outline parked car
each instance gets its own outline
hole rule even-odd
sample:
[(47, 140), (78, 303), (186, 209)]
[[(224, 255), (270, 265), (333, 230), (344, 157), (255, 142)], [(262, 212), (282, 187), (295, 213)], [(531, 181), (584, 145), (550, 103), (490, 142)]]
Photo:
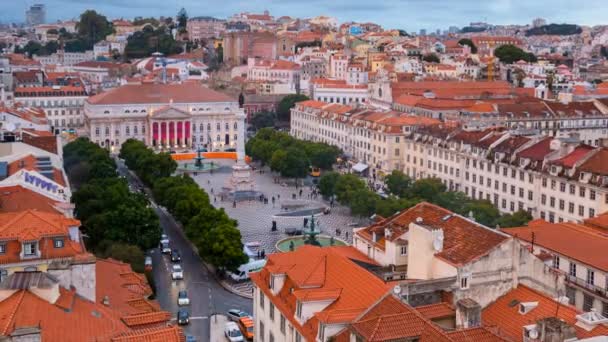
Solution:
[(224, 330), (226, 338), (231, 342), (239, 342), (243, 341), (243, 335), (240, 330), (238, 326), (235, 322), (228, 322), (225, 324), (225, 328)]
[(152, 269), (152, 260), (151, 256), (146, 256), (145, 259), (145, 264), (144, 262), (145, 270), (147, 271), (151, 271)]
[(171, 253), (171, 249), (168, 242), (166, 243), (162, 243), (161, 246), (161, 251), (163, 254), (167, 254)]
[(197, 342), (197, 340), (195, 336), (191, 335), (186, 335), (186, 342)]
[(178, 294), (178, 306), (189, 305), (190, 303), (190, 301), (188, 297), (187, 292), (186, 290), (180, 290)]
[(171, 276), (173, 280), (183, 279), (183, 270), (181, 266), (182, 265), (177, 264), (175, 265), (173, 265), (172, 270)]
[(254, 336), (254, 323), (252, 318), (250, 317), (243, 317), (239, 319), (238, 324), (242, 334), (248, 340), (253, 340)]
[(251, 317), (251, 315), (244, 311), (242, 311), (238, 309), (231, 309), (227, 311), (227, 316), (231, 321), (238, 322), (239, 319), (243, 317)]
[(165, 243), (169, 244), (169, 239), (167, 234), (161, 234), (160, 244)]
[(172, 249), (171, 252), (171, 261), (174, 262), (179, 262), (181, 261), (181, 257), (179, 251), (176, 249)]
[(184, 308), (180, 308), (177, 314), (177, 321), (179, 325), (185, 325), (189, 324), (189, 315), (188, 311)]

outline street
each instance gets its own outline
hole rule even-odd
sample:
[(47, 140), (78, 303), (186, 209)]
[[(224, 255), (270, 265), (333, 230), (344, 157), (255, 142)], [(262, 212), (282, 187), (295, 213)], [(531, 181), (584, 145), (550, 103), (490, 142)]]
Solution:
[[(181, 255), (181, 263), (184, 273), (184, 279), (175, 281), (171, 279), (171, 269), (172, 263), (169, 256), (161, 254), (159, 249), (155, 248), (149, 251), (153, 261), (153, 272), (156, 285), (157, 300), (162, 309), (172, 313), (175, 319), (178, 309), (177, 300), (178, 292), (183, 289), (187, 290), (190, 303), (187, 307), (190, 314), (190, 324), (184, 327), (185, 333), (195, 336), (198, 341), (209, 341), (210, 337), (209, 326), (209, 317), (215, 313), (224, 313), (233, 307), (252, 313), (252, 300), (241, 297), (225, 290), (208, 271), (203, 264), (201, 259), (187, 240), (182, 234), (181, 229), (170, 214), (158, 206), (151, 200), (152, 206), (158, 215), (161, 226), (165, 234), (169, 236), (171, 249), (178, 249)], [(126, 167), (121, 161), (117, 160), (119, 174), (125, 176), (130, 184), (135, 187), (144, 187), (141, 183)], [(152, 197), (149, 189), (145, 189), (151, 199)]]

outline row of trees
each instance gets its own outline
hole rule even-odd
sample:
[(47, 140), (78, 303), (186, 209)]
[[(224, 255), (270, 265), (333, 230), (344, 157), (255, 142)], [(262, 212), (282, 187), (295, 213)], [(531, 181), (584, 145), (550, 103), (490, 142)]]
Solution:
[(506, 45), (502, 45), (498, 47), (494, 50), (494, 55), (503, 63), (507, 64), (511, 64), (520, 60), (523, 60), (527, 62), (537, 62), (537, 57), (533, 53), (529, 53), (518, 47), (513, 45), (508, 44)]
[(310, 165), (326, 170), (330, 170), (341, 152), (339, 148), (323, 143), (318, 143), (300, 140), (293, 137), (286, 133), (276, 131), (270, 128), (264, 128), (259, 130), (255, 137), (249, 140), (246, 145), (246, 151), (248, 155), (266, 165), (270, 165), (272, 170), (280, 173), (283, 177), (296, 178), (301, 178), (305, 177)]
[[(274, 127), (277, 122), (288, 123), (290, 122), (291, 110), (297, 102), (305, 101), (310, 99), (306, 95), (298, 94), (293, 94), (285, 96), (278, 104), (276, 112), (268, 111), (264, 111), (256, 113), (252, 116), (250, 123), (256, 130), (267, 127)], [(241, 99), (244, 103), (244, 98)]]
[(433, 203), (454, 212), (465, 216), (472, 215), (476, 221), (490, 227), (498, 225), (502, 227), (524, 226), (532, 218), (527, 211), (519, 211), (513, 214), (507, 214), (501, 215), (497, 208), (489, 201), (471, 199), (461, 192), (448, 191), (445, 185), (437, 178), (429, 178), (413, 181), (400, 171), (395, 170), (385, 178), (385, 183), (390, 194), (387, 198), (383, 198), (373, 191), (358, 177), (352, 174), (341, 175), (335, 172), (325, 173), (319, 181), (319, 190), (324, 197), (334, 196), (340, 203), (348, 206), (353, 214), (363, 216), (369, 216), (373, 214), (378, 214), (385, 217), (393, 215), (397, 212), (411, 207), (422, 201)]
[(237, 221), (230, 219), (223, 209), (217, 209), (211, 205), (209, 198), (206, 192), (199, 187), (193, 179), (186, 175), (180, 176), (170, 176), (176, 170), (177, 164), (171, 158), (169, 154), (163, 153), (156, 154), (141, 141), (129, 139), (122, 145), (120, 157), (124, 159), (128, 167), (136, 172), (141, 179), (153, 189), (153, 194), (156, 201), (167, 209), (183, 225), (186, 236), (196, 246), (201, 257), (208, 262), (219, 268), (235, 270), (248, 260), (243, 251), (240, 232), (237, 227)]
[(164, 25), (157, 28), (154, 28), (148, 25), (141, 30), (136, 32), (129, 37), (125, 49), (125, 56), (129, 58), (142, 58), (150, 56), (153, 52), (160, 52), (166, 55), (177, 54), (182, 52), (183, 48), (181, 43), (175, 40), (169, 27)]
[(143, 272), (144, 251), (156, 245), (160, 238), (160, 228), (158, 218), (154, 212), (148, 205), (148, 201), (143, 195), (131, 192), (126, 181), (118, 176), (116, 172), (116, 166), (106, 150), (84, 138), (80, 138), (64, 146), (64, 166), (72, 185), (77, 189), (72, 196), (72, 201), (75, 205), (75, 214), (82, 224), (82, 230), (86, 237), (85, 241), (89, 250), (101, 257), (110, 257), (130, 263), (135, 271)]

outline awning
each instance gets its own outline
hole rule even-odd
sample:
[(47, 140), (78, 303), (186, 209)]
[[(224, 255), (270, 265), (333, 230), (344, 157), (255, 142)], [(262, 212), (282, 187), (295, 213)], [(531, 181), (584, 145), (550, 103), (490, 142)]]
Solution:
[(368, 165), (362, 163), (358, 163), (353, 166), (352, 165), (352, 170), (356, 172), (360, 173), (364, 171), (368, 168)]

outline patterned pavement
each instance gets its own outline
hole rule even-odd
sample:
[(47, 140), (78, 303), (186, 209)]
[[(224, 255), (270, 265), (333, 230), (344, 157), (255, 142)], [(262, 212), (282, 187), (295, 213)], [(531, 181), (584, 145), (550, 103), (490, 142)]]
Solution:
[[(305, 203), (306, 207), (317, 207), (322, 206), (329, 207), (329, 203), (322, 200), (320, 195), (315, 199), (309, 199), (308, 195), (312, 192), (309, 186), (304, 187), (302, 197), (299, 197), (299, 189), (285, 184), (285, 180), (279, 180), (279, 184), (275, 183), (275, 176), (268, 168), (264, 168), (264, 173), (260, 174), (258, 168), (253, 174), (257, 190), (265, 194), (270, 200), (273, 196), (277, 199), (273, 208), (271, 199), (267, 205), (259, 201), (252, 201), (238, 202), (235, 209), (232, 202), (221, 201), (219, 194), (231, 175), (231, 169), (232, 161), (220, 161), (222, 167), (211, 174), (205, 173), (193, 177), (200, 186), (209, 194), (211, 202), (217, 207), (223, 207), (230, 217), (237, 220), (244, 242), (259, 242), (266, 253), (274, 253), (276, 241), (288, 236), (283, 232), (286, 227), (302, 226), (300, 219), (282, 218), (276, 219), (278, 231), (271, 232), (273, 215), (281, 213), (281, 204), (293, 204), (292, 195), (296, 194), (297, 201)], [(351, 216), (348, 208), (338, 205), (334, 205), (329, 214), (316, 216), (324, 235), (335, 236), (352, 244), (352, 231), (354, 227), (366, 225), (364, 220)], [(336, 235), (336, 228), (341, 229), (341, 235)], [(348, 232), (348, 238), (344, 237)]]

